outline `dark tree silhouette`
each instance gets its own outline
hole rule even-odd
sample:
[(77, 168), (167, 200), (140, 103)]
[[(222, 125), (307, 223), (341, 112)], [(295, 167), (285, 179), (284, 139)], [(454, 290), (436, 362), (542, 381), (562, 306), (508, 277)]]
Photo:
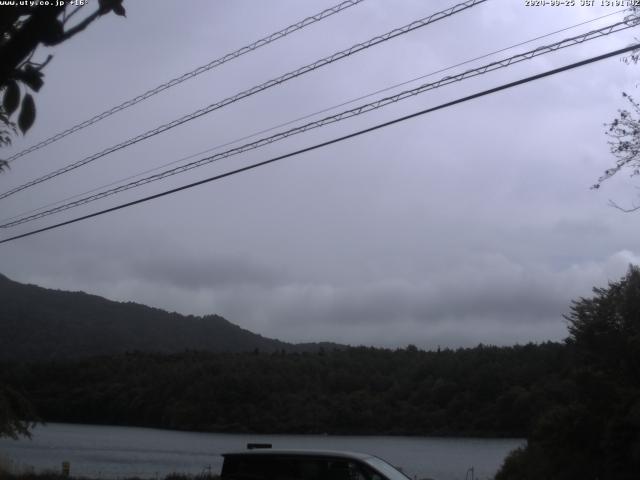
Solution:
[[(40, 62), (32, 60), (38, 45), (55, 46), (73, 37), (85, 29), (96, 19), (111, 12), (121, 16), (125, 16), (125, 10), (122, 4), (123, 0), (98, 0), (96, 9), (84, 16), (89, 4), (86, 0), (78, 0), (57, 5), (29, 5), (30, 2), (18, 2), (14, 5), (5, 5), (0, 8), (0, 90), (2, 94), (0, 105), (0, 147), (10, 144), (12, 135), (16, 134), (19, 129), (23, 134), (33, 125), (36, 115), (35, 101), (31, 92), (38, 92), (43, 84), (43, 68), (51, 61), (52, 55)], [(0, 160), (0, 171), (8, 166), (6, 161)]]
[[(615, 165), (605, 171), (598, 181), (592, 188), (596, 189), (600, 188), (601, 184), (625, 168), (631, 169), (631, 175), (635, 176), (640, 174), (640, 106), (632, 96), (625, 92), (621, 95), (628, 101), (628, 108), (618, 110), (618, 117), (608, 124), (607, 134), (610, 138), (609, 142), (610, 150), (615, 159)], [(640, 209), (640, 204), (634, 203), (629, 207), (622, 207), (613, 201), (609, 201), (611, 205), (625, 212), (632, 212)]]
[(36, 417), (32, 404), (18, 391), (8, 386), (4, 386), (0, 385), (0, 437), (8, 437), (16, 439), (20, 436), (30, 436), (30, 429), (34, 424)]
[[(599, 189), (603, 183), (624, 169), (631, 169), (631, 176), (640, 175), (640, 106), (629, 93), (623, 91), (622, 96), (628, 103), (627, 107), (618, 110), (618, 116), (611, 122), (604, 125), (608, 128), (606, 132), (609, 139), (610, 150), (615, 159), (614, 165), (603, 173), (591, 189)], [(630, 14), (626, 18), (627, 22), (638, 23), (638, 16), (640, 16), (640, 6), (634, 6), (629, 9)], [(614, 201), (610, 201), (610, 205), (624, 212), (631, 212), (640, 210), (640, 204), (634, 203), (629, 207), (622, 207)], [(634, 50), (632, 54), (622, 59), (626, 64), (637, 64), (640, 60), (640, 50)]]
[(528, 445), (509, 456), (496, 480), (553, 478), (557, 480), (583, 478), (606, 480), (634, 480), (640, 470), (640, 268), (632, 266), (624, 278), (604, 288), (595, 288), (593, 297), (575, 301), (567, 318), (570, 335), (566, 343), (573, 353), (571, 379), (572, 389), (563, 402), (558, 402), (539, 417), (528, 439)]

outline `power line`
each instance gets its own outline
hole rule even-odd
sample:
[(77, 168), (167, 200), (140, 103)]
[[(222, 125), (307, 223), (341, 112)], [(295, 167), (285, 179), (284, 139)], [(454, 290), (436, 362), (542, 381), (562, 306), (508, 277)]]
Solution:
[(304, 19), (277, 32), (273, 33), (235, 51), (229, 53), (178, 77), (174, 78), (93, 117), (69, 128), (9, 157), (6, 161), (10, 163), (21, 157), (53, 143), (65, 137), (100, 121), (116, 113), (139, 103), (167, 89), (184, 82), (234, 59), (285, 37), (295, 32), (360, 3), (365, 0), (347, 0)]
[(565, 48), (579, 44), (633, 27), (637, 24), (638, 18), (633, 18), (557, 42), (471, 69), (459, 74), (445, 77), (435, 82), (423, 84), (415, 88), (362, 105), (319, 120), (278, 133), (184, 165), (107, 190), (38, 213), (0, 224), (0, 228), (8, 228), (32, 221), (95, 201), (175, 175), (200, 167), (207, 164), (261, 147), (292, 136), (301, 133), (366, 113), (412, 97), (427, 91), (513, 65), (517, 63)]
[(172, 194), (263, 166), (291, 157), (344, 141), (398, 123), (436, 111), (454, 106), (465, 102), (547, 77), (632, 51), (640, 47), (640, 42), (631, 46), (613, 51), (541, 73), (527, 77), (448, 102), (382, 123), (327, 141), (266, 160), (198, 181), (139, 199), (96, 212), (1, 240), (0, 244), (37, 234), (125, 208), (150, 201), (158, 198)]
[[(298, 122), (355, 102), (368, 98), (420, 80), (497, 54), (545, 38), (621, 13), (626, 10), (624, 9), (597, 17), (517, 43), (447, 67), (369, 93), (285, 122), (261, 130), (207, 149), (140, 172), (97, 187), (44, 205), (0, 220), (1, 224), (63, 203), (120, 183), (167, 167), (225, 147)], [(0, 225), (1, 229), (5, 225)]]
[(99, 193), (43, 212), (0, 225), (0, 228), (7, 228), (38, 219), (113, 195), (134, 188), (208, 164), (221, 159), (240, 154), (303, 132), (368, 112), (442, 86), (479, 75), (548, 53), (629, 28), (635, 25), (635, 19), (629, 23), (621, 22), (571, 38), (565, 39), (550, 45), (541, 47), (452, 76), (445, 77), (439, 81), (422, 85), (416, 88), (360, 106), (320, 120), (276, 134), (194, 162)]
[(479, 4), (486, 2), (488, 0), (469, 0), (411, 23), (336, 53), (259, 85), (198, 110), (173, 121), (155, 128), (119, 144), (108, 148), (100, 152), (90, 156), (0, 194), (0, 200), (25, 189), (31, 187), (80, 167), (112, 153), (151, 137), (159, 134), (192, 120), (245, 98), (320, 68), (401, 35), (405, 34), (461, 12)]

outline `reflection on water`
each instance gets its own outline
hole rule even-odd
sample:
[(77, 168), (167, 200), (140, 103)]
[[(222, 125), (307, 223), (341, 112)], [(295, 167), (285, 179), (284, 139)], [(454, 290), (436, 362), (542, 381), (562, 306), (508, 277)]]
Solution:
[(174, 472), (197, 474), (204, 471), (218, 473), (222, 462), (221, 453), (244, 449), (247, 442), (272, 443), (275, 448), (303, 448), (357, 451), (377, 455), (400, 467), (413, 478), (431, 477), (437, 480), (463, 480), (468, 468), (473, 466), (476, 478), (492, 478), (508, 452), (522, 444), (522, 439), (465, 439), (371, 436), (265, 435), (224, 434), (181, 432), (141, 428), (62, 424), (52, 423), (35, 428), (32, 440), (18, 440), (0, 439), (0, 461), (10, 461), (16, 468), (54, 469), (59, 471), (62, 461), (70, 461), (72, 475), (102, 478), (115, 478), (129, 476), (152, 478)]

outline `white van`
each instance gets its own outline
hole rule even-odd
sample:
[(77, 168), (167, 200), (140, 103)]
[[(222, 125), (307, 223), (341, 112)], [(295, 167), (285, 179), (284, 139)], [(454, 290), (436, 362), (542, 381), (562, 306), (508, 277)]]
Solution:
[(406, 480), (410, 479), (396, 468), (378, 457), (369, 454), (337, 451), (305, 450), (287, 450), (271, 449), (270, 445), (250, 444), (247, 451), (223, 454), (224, 460), (221, 475), (222, 480)]

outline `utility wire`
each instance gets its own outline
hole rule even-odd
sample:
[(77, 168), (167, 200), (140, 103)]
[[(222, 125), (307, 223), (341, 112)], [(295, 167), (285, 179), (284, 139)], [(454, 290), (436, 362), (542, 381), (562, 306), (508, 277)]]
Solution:
[(640, 48), (640, 42), (628, 47), (616, 50), (544, 72), (527, 77), (448, 102), (382, 123), (339, 137), (257, 163), (162, 192), (79, 217), (1, 240), (0, 244), (23, 238), (112, 212), (126, 208), (218, 180), (276, 162), (291, 157), (344, 141), (395, 124), (439, 110), (447, 108), (478, 98), (492, 94), (547, 77), (632, 51)]
[(336, 53), (259, 85), (198, 110), (173, 121), (155, 128), (119, 144), (108, 148), (100, 152), (90, 156), (0, 194), (0, 200), (18, 192), (73, 170), (114, 152), (166, 131), (187, 122), (267, 89), (281, 84), (287, 81), (315, 70), (401, 35), (405, 34), (461, 12), (479, 4), (486, 2), (488, 0), (468, 0), (459, 4), (416, 21)]
[(74, 199), (121, 183), (176, 164), (220, 149), (263, 134), (316, 116), (373, 96), (423, 79), (498, 54), (563, 32), (624, 12), (627, 9), (623, 9), (597, 17), (551, 32), (482, 55), (411, 79), (384, 88), (323, 109), (249, 134), (244, 136), (186, 156), (172, 161), (114, 181), (56, 201), (0, 220), (0, 223), (4, 223)]
[(244, 136), (207, 149), (140, 172), (74, 195), (44, 205), (0, 220), (0, 224), (49, 208), (121, 183), (181, 162), (203, 155), (257, 136), (313, 117), (350, 104), (394, 89), (437, 74), (489, 57), (508, 50), (582, 26), (625, 11), (623, 9), (582, 22), (542, 35), (512, 45), (429, 73), (372, 92), (297, 118)]
[(0, 224), (0, 228), (8, 228), (39, 219), (144, 185), (226, 158), (267, 145), (291, 136), (366, 113), (412, 97), (427, 91), (503, 68), (549, 53), (630, 28), (637, 24), (638, 18), (634, 17), (627, 20), (620, 22), (548, 45), (544, 46), (478, 67), (459, 74), (445, 77), (435, 82), (424, 84), (412, 89), (365, 104), (316, 121), (275, 134), (187, 164), (104, 191), (38, 213)]
[(365, 0), (347, 0), (304, 19), (277, 32), (273, 33), (235, 51), (229, 53), (178, 77), (174, 78), (93, 117), (69, 128), (9, 157), (6, 161), (10, 163), (19, 158), (53, 143), (65, 137), (100, 121), (116, 113), (143, 101), (161, 92), (232, 60), (285, 37), (295, 32), (360, 3)]

